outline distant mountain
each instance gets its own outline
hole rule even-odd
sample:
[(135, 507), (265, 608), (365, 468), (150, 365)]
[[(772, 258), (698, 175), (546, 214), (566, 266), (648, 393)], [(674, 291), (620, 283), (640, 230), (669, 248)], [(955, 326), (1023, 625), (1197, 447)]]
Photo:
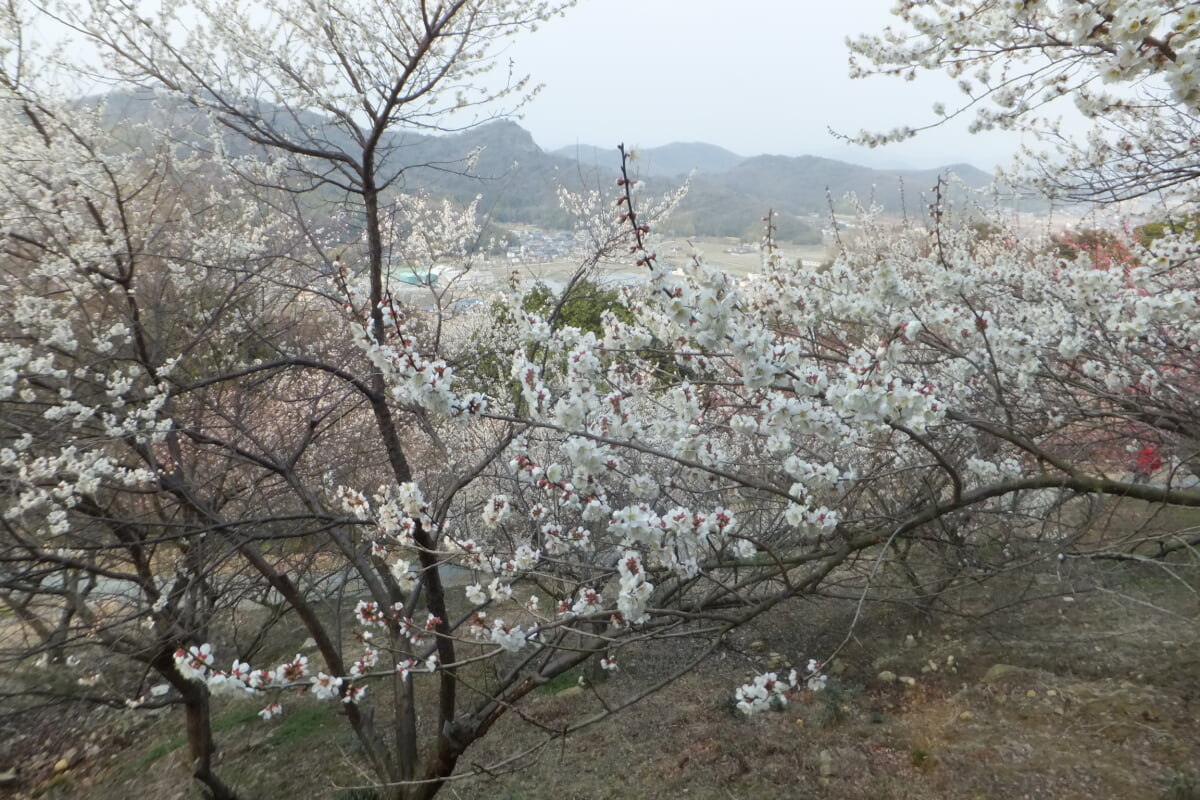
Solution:
[[(992, 176), (968, 164), (959, 164), (931, 170), (881, 170), (827, 158), (766, 155), (744, 158), (714, 145), (694, 143), (643, 149), (635, 165), (641, 176), (654, 179), (655, 185), (673, 186), (680, 175), (694, 170), (687, 195), (665, 228), (679, 235), (735, 236), (752, 239), (761, 235), (763, 215), (774, 209), (779, 237), (802, 242), (820, 242), (821, 228), (827, 227), (831, 201), (836, 212), (853, 211), (856, 204), (878, 206), (890, 213), (923, 214), (930, 201), (929, 194), (940, 178), (956, 177), (945, 193), (951, 202), (961, 196), (963, 187), (976, 190), (991, 186)], [(556, 154), (578, 153), (581, 164), (595, 163), (607, 151), (584, 145), (556, 150)]]
[[(967, 164), (930, 170), (906, 171), (880, 170), (815, 156), (757, 156), (745, 160), (720, 175), (698, 175), (692, 183), (698, 191), (729, 191), (759, 198), (769, 206), (797, 212), (828, 211), (830, 196), (838, 205), (847, 194), (854, 194), (861, 204), (877, 204), (889, 211), (902, 211), (906, 203), (920, 202), (919, 195), (933, 188), (940, 178), (953, 172), (960, 182), (973, 189), (983, 189), (992, 183), (992, 176)], [(908, 212), (917, 210), (910, 205)]]
[[(576, 190), (615, 182), (616, 171), (585, 168), (575, 161), (543, 152), (527, 131), (512, 121), (500, 120), (455, 134), (427, 138), (403, 154), (413, 165), (433, 164), (437, 166), (415, 166), (405, 173), (404, 189), (422, 188), (464, 204), (480, 196), (480, 210), (499, 223), (525, 223), (548, 227), (567, 227), (572, 222), (558, 205), (557, 186), (563, 185)], [(479, 155), (468, 175), (463, 172), (465, 157), (478, 148)]]
[[(952, 172), (964, 186), (977, 190), (991, 185), (992, 176), (967, 164), (932, 170), (879, 170), (827, 158), (763, 155), (746, 158), (714, 145), (692, 142), (642, 149), (632, 167), (656, 192), (674, 189), (691, 173), (690, 192), (664, 227), (675, 234), (733, 236), (754, 239), (761, 235), (763, 215), (774, 209), (779, 238), (797, 241), (819, 241), (830, 212), (830, 197), (837, 212), (853, 210), (848, 194), (855, 195), (858, 203), (878, 205), (888, 212), (922, 214), (930, 201), (925, 197), (938, 178)], [(620, 164), (616, 149), (581, 145), (546, 153), (528, 132), (513, 121), (499, 120), (458, 133), (437, 136), (404, 132), (391, 133), (380, 145), (392, 165), (408, 165), (396, 187), (400, 192), (421, 189), (464, 205), (480, 197), (480, 210), (498, 223), (527, 223), (549, 228), (570, 226), (572, 222), (558, 206), (557, 187), (575, 189), (613, 186)], [(201, 144), (209, 118), (173, 100), (138, 92), (92, 98), (83, 102), (103, 105), (103, 121), (119, 129), (126, 122), (154, 121), (156, 127), (169, 126), (178, 132), (178, 141)], [(348, 134), (315, 114), (264, 107), (280, 127), (302, 126), (336, 147), (350, 144)], [(229, 152), (248, 152), (247, 144), (230, 138)], [(469, 155), (479, 152), (469, 175), (466, 170)]]
[[(499, 120), (455, 134), (435, 135), (401, 131), (389, 133), (377, 148), (387, 166), (405, 166), (401, 179), (394, 185), (401, 191), (425, 190), (465, 206), (479, 198), (479, 210), (497, 223), (527, 223), (550, 228), (570, 226), (571, 221), (558, 205), (557, 187), (561, 184), (577, 189), (586, 178), (593, 189), (598, 179), (573, 160), (546, 154), (533, 140), (530, 134), (513, 121)], [(80, 104), (99, 109), (101, 123), (112, 128), (132, 146), (143, 144), (146, 134), (140, 123), (151, 123), (154, 129), (170, 129), (179, 147), (209, 148), (211, 118), (180, 100), (145, 90), (87, 97)], [(345, 130), (310, 112), (293, 113), (264, 104), (262, 114), (281, 130), (303, 128), (335, 148), (354, 149), (353, 141)], [(246, 155), (253, 149), (243, 139), (230, 133), (223, 137), (225, 150), (234, 155)], [(616, 169), (605, 172), (603, 182), (610, 185), (616, 177)], [(479, 154), (468, 171), (469, 156), (477, 150)]]
[[(715, 145), (701, 142), (675, 143), (657, 147), (637, 149), (634, 169), (640, 174), (660, 176), (685, 176), (695, 171), (701, 173), (717, 173), (730, 169), (746, 159), (741, 156)], [(552, 154), (573, 159), (583, 164), (616, 166), (619, 158), (616, 148), (601, 148), (590, 145), (577, 145), (556, 149)]]

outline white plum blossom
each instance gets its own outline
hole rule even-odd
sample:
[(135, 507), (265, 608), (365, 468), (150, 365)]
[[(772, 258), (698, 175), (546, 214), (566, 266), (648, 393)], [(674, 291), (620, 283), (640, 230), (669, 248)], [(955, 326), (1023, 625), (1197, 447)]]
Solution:
[(751, 683), (744, 685), (735, 691), (736, 707), (745, 714), (751, 715), (768, 710), (781, 710), (788, 704), (789, 694), (799, 689), (802, 680), (806, 690), (814, 692), (823, 691), (827, 684), (827, 676), (820, 671), (820, 664), (814, 659), (810, 659), (803, 677), (794, 668), (785, 677), (773, 672), (756, 675)]
[(510, 514), (510, 503), (508, 498), (504, 495), (494, 495), (485, 502), (483, 513), (483, 520), (485, 525), (490, 528), (494, 528), (503, 521)]
[(283, 714), (283, 706), (277, 702), (273, 702), (268, 705), (258, 712), (258, 716), (264, 721), (268, 721), (275, 717)]
[(313, 679), (312, 688), (313, 695), (318, 699), (334, 699), (339, 696), (343, 682), (343, 678), (330, 676), (322, 672), (318, 672), (317, 676)]
[(793, 682), (778, 677), (776, 673), (770, 672), (755, 676), (752, 682), (735, 690), (736, 705), (737, 709), (748, 715), (771, 709), (780, 709), (788, 704), (787, 694), (793, 687)]
[(488, 594), (491, 600), (504, 602), (512, 597), (512, 585), (503, 581), (498, 577), (491, 581), (488, 586)]
[(402, 591), (409, 592), (413, 590), (420, 576), (418, 569), (415, 569), (412, 563), (404, 559), (398, 559), (390, 566), (390, 571)]
[(476, 583), (468, 586), (465, 591), (467, 600), (474, 605), (485, 605), (488, 601), (488, 594), (480, 584)]
[(211, 644), (205, 643), (198, 646), (193, 645), (185, 649), (180, 649), (175, 652), (174, 657), (176, 668), (183, 677), (192, 680), (204, 680), (213, 666), (214, 660)]
[(507, 626), (502, 619), (493, 620), (490, 635), (491, 641), (506, 651), (515, 653), (526, 647), (528, 635), (519, 625)]
[(537, 564), (540, 558), (540, 552), (527, 545), (522, 545), (517, 548), (514, 557), (514, 563), (517, 569), (523, 571), (528, 571), (533, 569)]
[(617, 607), (626, 622), (636, 625), (648, 621), (649, 617), (646, 611), (646, 606), (653, 592), (654, 585), (648, 581), (639, 554), (634, 551), (627, 550), (618, 562), (618, 569), (620, 576), (620, 587)]
[[(946, 0), (942, 2), (896, 4), (893, 13), (901, 23), (877, 35), (863, 35), (851, 40), (853, 77), (879, 73), (914, 77), (919, 70), (941, 70), (956, 79), (965, 97), (959, 107), (975, 115), (970, 130), (1013, 129), (1031, 130), (1059, 146), (1060, 158), (1052, 162), (1030, 147), (1028, 157), (1041, 162), (1046, 185), (1072, 196), (1110, 199), (1150, 194), (1160, 187), (1171, 190), (1195, 159), (1193, 113), (1200, 102), (1200, 71), (1197, 67), (1200, 36), (1194, 4), (1155, 0), (1109, 0), (1105, 2), (993, 2), (982, 0)], [(1072, 103), (1097, 126), (1082, 142), (1068, 142), (1047, 105), (1061, 99)], [(858, 134), (856, 142), (872, 146), (911, 137), (916, 129), (904, 126), (889, 132)], [(932, 125), (958, 115), (939, 104)], [(1154, 88), (1137, 95), (1127, 89), (1134, 83)], [(1027, 74), (1028, 80), (1014, 79), (1016, 73)]]

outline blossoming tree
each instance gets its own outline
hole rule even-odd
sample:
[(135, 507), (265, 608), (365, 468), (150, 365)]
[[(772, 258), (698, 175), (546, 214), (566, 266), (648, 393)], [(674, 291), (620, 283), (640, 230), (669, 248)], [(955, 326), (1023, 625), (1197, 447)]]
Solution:
[[(5, 299), (0, 310), (0, 482), (4, 496), (1, 540), (0, 601), (38, 635), (33, 642), (6, 638), (5, 654), (73, 663), (85, 696), (98, 703), (156, 706), (168, 700), (184, 705), (197, 776), (219, 797), (229, 793), (211, 771), (208, 691), (181, 679), (172, 657), (181, 642), (206, 640), (210, 624), (264, 589), (244, 571), (255, 563), (271, 571), (262, 542), (309, 524), (296, 518), (297, 503), (280, 499), (288, 480), (303, 471), (305, 450), (327, 426), (321, 400), (287, 379), (240, 387), (236, 397), (208, 382), (302, 336), (305, 312), (293, 292), (264, 284), (257, 271), (271, 265), (284, 274), (288, 268), (263, 245), (285, 232), (272, 222), (248, 222), (260, 202), (207, 156), (182, 156), (160, 142), (147, 149), (125, 147), (102, 128), (99, 109), (49, 103), (24, 83), (31, 76), (12, 70), (2, 73), (7, 145), (0, 164), (6, 191), (1, 205), (5, 228), (0, 280)], [(312, 426), (284, 423), (307, 407)], [(292, 397), (286, 411), (273, 395)], [(267, 461), (287, 450), (291, 461)]]
[[(1200, 11), (1195, 4), (1156, 0), (900, 0), (893, 11), (901, 24), (880, 34), (851, 39), (852, 75), (885, 74), (912, 78), (920, 71), (941, 71), (957, 79), (964, 98), (958, 107), (939, 104), (933, 109), (938, 118), (973, 114), (972, 129), (1018, 129), (1040, 131), (1057, 149), (1056, 157), (1033, 157), (1027, 163), (1041, 173), (1044, 186), (1070, 198), (1107, 201), (1152, 195), (1192, 184), (1200, 174), (1196, 162), (1200, 90)], [(1095, 127), (1080, 143), (1063, 134), (1054, 113), (1056, 101), (1071, 102)], [(900, 127), (886, 133), (864, 133), (858, 141), (873, 145), (914, 136), (920, 127)]]
[[(648, 642), (692, 640), (689, 657), (631, 697), (594, 687), (595, 708), (545, 736), (565, 737), (663, 685), (721, 646), (737, 626), (834, 582), (861, 595), (894, 562), (920, 599), (1038, 557), (1146, 553), (1145, 544), (1088, 539), (1072, 495), (1112, 495), (1200, 507), (1186, 470), (1199, 442), (1192, 375), (1200, 327), (1196, 238), (1170, 234), (1134, 247), (1128, 269), (1099, 269), (1083, 251), (1068, 258), (938, 217), (933, 228), (890, 231), (868, 217), (866, 235), (825, 268), (784, 260), (767, 238), (761, 275), (746, 281), (707, 266), (701, 254), (669, 264), (654, 251), (651, 204), (628, 173), (607, 197), (572, 198), (600, 251), (551, 303), (518, 284), (499, 302), (455, 318), (443, 296), (427, 311), (389, 282), (388, 240), (467, 268), (475, 215), (393, 195), (407, 168), (393, 129), (445, 122), (444, 108), (465, 105), (494, 38), (540, 19), (552, 6), (464, 0), (448, 4), (266, 4), (262, 18), (227, 5), (172, 6), (157, 20), (132, 3), (99, 3), (73, 17), (125, 74), (189, 100), (259, 150), (241, 155), (220, 135), (174, 191), (176, 149), (118, 148), (104, 131), (56, 122), (67, 110), (26, 92), (10, 67), (5, 98), (25, 119), (4, 163), (7, 205), (0, 467), (6, 499), (4, 598), (45, 628), (46, 609), (66, 615), (55, 636), (149, 662), (188, 708), (196, 777), (212, 797), (237, 796), (214, 772), (207, 709), (214, 693), (257, 696), (268, 720), (295, 702), (333, 702), (354, 730), (371, 783), (392, 797), (428, 797), (461, 774), (460, 758), (536, 688), (593, 658), (609, 670)], [(316, 642), (315, 653), (264, 663), (233, 631), (240, 600), (268, 596)], [(646, 273), (595, 326), (569, 325), (561, 310), (614, 257)], [(792, 691), (822, 688), (821, 653), (795, 674), (764, 673), (735, 694), (748, 713), (784, 704)], [(356, 603), (351, 631), (321, 601), (328, 577)], [(1041, 19), (1049, 4), (997, 4), (988, 20)], [(104, 580), (134, 587), (97, 603), (82, 589)], [(1169, 535), (1150, 543), (1152, 557), (1196, 544)], [(938, 558), (958, 572), (927, 575)], [(407, 224), (388, 230), (392, 203)], [(191, 186), (221, 186), (221, 202)]]

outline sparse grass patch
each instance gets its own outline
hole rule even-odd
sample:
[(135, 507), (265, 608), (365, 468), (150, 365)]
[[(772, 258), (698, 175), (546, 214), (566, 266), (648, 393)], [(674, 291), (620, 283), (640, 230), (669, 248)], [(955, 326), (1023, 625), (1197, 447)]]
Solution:
[(848, 704), (860, 693), (858, 688), (848, 686), (839, 679), (831, 677), (827, 681), (824, 689), (815, 694), (819, 704), (813, 716), (813, 720), (816, 725), (823, 728), (831, 727), (845, 720)]
[(51, 797), (62, 797), (69, 796), (76, 788), (75, 782), (71, 776), (65, 773), (54, 776), (33, 791), (32, 796), (36, 798)]
[(378, 792), (374, 789), (367, 788), (341, 789), (333, 796), (333, 800), (378, 800), (379, 796)]
[(577, 669), (573, 669), (556, 676), (538, 688), (538, 691), (549, 694), (556, 694), (569, 688), (579, 685), (579, 679), (581, 674)]
[[(143, 770), (151, 764), (168, 755), (178, 749), (186, 746), (188, 742), (186, 734), (181, 734), (156, 744), (132, 763), (132, 771), (137, 772)], [(235, 729), (258, 719), (257, 711), (251, 708), (240, 708), (228, 711), (213, 720), (211, 726), (214, 733), (224, 732)]]
[(1164, 787), (1162, 794), (1163, 800), (1200, 800), (1200, 783), (1194, 775), (1187, 773), (1178, 773), (1163, 779)]
[(258, 721), (258, 711), (253, 708), (241, 708), (228, 711), (215, 719), (212, 724), (212, 731), (221, 732), (232, 730), (248, 723)]
[(179, 735), (155, 745), (132, 764), (132, 771), (136, 773), (142, 771), (151, 764), (187, 744), (187, 735)]
[(270, 744), (274, 747), (288, 747), (296, 745), (322, 732), (328, 724), (336, 719), (334, 714), (322, 704), (308, 704), (284, 715), (281, 722), (270, 737)]

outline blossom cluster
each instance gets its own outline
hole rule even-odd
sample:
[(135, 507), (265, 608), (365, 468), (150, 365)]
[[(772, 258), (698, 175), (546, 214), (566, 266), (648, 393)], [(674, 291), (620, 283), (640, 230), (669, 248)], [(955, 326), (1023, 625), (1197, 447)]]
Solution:
[(751, 715), (768, 710), (781, 710), (787, 705), (790, 695), (804, 687), (811, 692), (817, 692), (826, 689), (827, 677), (821, 670), (821, 665), (814, 659), (810, 659), (803, 675), (792, 669), (785, 677), (772, 672), (756, 675), (751, 682), (735, 690), (736, 708), (745, 714)]
[[(174, 656), (176, 670), (185, 678), (205, 684), (212, 693), (236, 693), (259, 694), (269, 691), (291, 690), (306, 691), (319, 700), (341, 700), (345, 703), (358, 703), (365, 695), (367, 686), (353, 682), (368, 676), (369, 671), (378, 664), (378, 652), (368, 647), (361, 658), (356, 661), (347, 677), (337, 677), (318, 670), (314, 675), (309, 666), (307, 657), (300, 654), (290, 661), (281, 664), (272, 669), (254, 669), (247, 663), (235, 660), (228, 671), (216, 670), (212, 645), (206, 643), (177, 650)], [(259, 715), (267, 721), (283, 713), (283, 705), (274, 700), (263, 708)]]
[[(1170, 194), (1189, 193), (1195, 162), (1195, 110), (1200, 104), (1200, 14), (1193, 3), (1174, 3), (1167, 0), (1103, 0), (1095, 3), (1070, 0), (1017, 0), (1013, 2), (922, 0), (897, 4), (893, 12), (901, 24), (876, 35), (863, 35), (850, 40), (852, 77), (883, 73), (911, 80), (921, 70), (942, 71), (956, 80), (964, 98), (958, 110), (948, 112), (944, 103), (935, 104), (932, 127), (965, 112), (973, 115), (971, 130), (1028, 129), (1059, 151), (1054, 159), (1031, 147), (1017, 163), (1022, 167), (1008, 176), (1072, 198), (1110, 200), (1144, 196), (1160, 190)], [(1061, 99), (1070, 103), (1095, 125), (1082, 141), (1073, 140), (1046, 107)], [(922, 127), (904, 125), (887, 132), (862, 132), (854, 141), (873, 146), (914, 136)]]

